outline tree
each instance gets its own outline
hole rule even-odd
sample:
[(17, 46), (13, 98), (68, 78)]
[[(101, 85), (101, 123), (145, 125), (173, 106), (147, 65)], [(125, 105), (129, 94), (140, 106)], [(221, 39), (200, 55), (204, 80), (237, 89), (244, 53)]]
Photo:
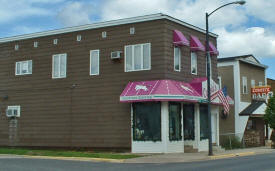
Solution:
[(272, 134), (271, 135), (271, 139), (273, 143), (272, 144), (272, 148), (275, 148), (275, 131), (274, 133), (275, 125), (275, 96), (274, 96), (270, 98), (268, 102), (267, 107), (265, 111), (264, 119), (268, 124), (273, 130)]
[(270, 98), (268, 102), (267, 107), (265, 111), (264, 119), (268, 125), (271, 127), (269, 128), (275, 129), (275, 96), (274, 96)]

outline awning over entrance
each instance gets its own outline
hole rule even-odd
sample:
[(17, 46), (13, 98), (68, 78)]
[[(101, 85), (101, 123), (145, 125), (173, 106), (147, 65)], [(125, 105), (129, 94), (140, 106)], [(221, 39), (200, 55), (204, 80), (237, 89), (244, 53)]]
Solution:
[(123, 102), (132, 102), (153, 101), (185, 101), (196, 102), (199, 100), (203, 100), (203, 98), (190, 84), (179, 81), (169, 80), (156, 80), (152, 81), (132, 82), (128, 83), (128, 84), (122, 93), (120, 97), (120, 101)]
[[(207, 78), (197, 78), (190, 82), (191, 83), (186, 83), (181, 81), (169, 80), (156, 80), (150, 81), (130, 82), (123, 91), (120, 97), (120, 102), (133, 102), (156, 101), (180, 101), (206, 103), (207, 97)], [(211, 94), (212, 94), (219, 90), (218, 85), (211, 79)], [(213, 104), (221, 105), (223, 103), (217, 98), (212, 101)], [(233, 103), (233, 100), (229, 97), (227, 97), (229, 102)]]
[(205, 51), (205, 47), (204, 46), (196, 36), (192, 36), (191, 34), (190, 39), (190, 49), (193, 51)]
[(245, 108), (239, 115), (242, 116), (260, 117), (263, 117), (264, 113), (265, 115), (265, 110), (267, 106), (266, 105), (265, 101), (252, 101), (252, 103)]
[(209, 43), (209, 48), (210, 54), (218, 55), (219, 53), (215, 46), (210, 42)]
[(181, 32), (178, 30), (174, 30), (173, 35), (173, 41), (174, 45), (179, 46), (189, 46), (189, 42), (182, 33), (183, 32)]

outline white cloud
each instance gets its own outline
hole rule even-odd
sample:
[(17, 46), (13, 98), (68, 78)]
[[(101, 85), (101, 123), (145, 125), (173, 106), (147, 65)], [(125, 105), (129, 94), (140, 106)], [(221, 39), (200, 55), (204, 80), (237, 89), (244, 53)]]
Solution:
[[(213, 0), (209, 1), (203, 0), (196, 0), (198, 1), (188, 0), (183, 1), (177, 0), (126, 0), (106, 0), (103, 6), (101, 15), (103, 20), (108, 20), (142, 15), (146, 14), (150, 14), (160, 12), (173, 16), (194, 25), (205, 28), (205, 13), (206, 11), (210, 12), (223, 3), (219, 0)], [(233, 7), (229, 8), (223, 8), (222, 12), (218, 12), (210, 18), (210, 23), (212, 27), (216, 27), (220, 26), (229, 25), (238, 26), (246, 21), (247, 19), (246, 15), (244, 14), (244, 10), (239, 10), (241, 9)]]
[(265, 29), (266, 28), (258, 27), (252, 27), (250, 28), (244, 29), (240, 29), (236, 31), (232, 32), (228, 32), (225, 28), (220, 28), (215, 30), (213, 30), (221, 36), (218, 39), (218, 48), (220, 52), (220, 57), (224, 57), (231, 56), (247, 54), (253, 54), (257, 57), (261, 58), (262, 57), (274, 57), (275, 53), (275, 35), (268, 34)]
[(275, 4), (275, 0), (249, 0), (246, 5), (247, 13), (257, 18), (270, 23), (275, 23), (274, 10)]
[(58, 19), (63, 25), (68, 26), (72, 26), (86, 24), (91, 23), (91, 21), (90, 16), (95, 13), (96, 9), (94, 5), (93, 4), (89, 4), (78, 2), (70, 2), (58, 13), (57, 17)]
[(6, 0), (0, 0), (0, 5), (1, 3), (0, 10), (0, 23), (4, 23), (11, 22), (14, 20), (22, 19), (22, 18), (34, 16), (45, 16), (52, 15), (52, 13), (50, 9), (45, 6), (48, 4), (53, 4), (62, 2), (63, 0), (18, 0), (14, 1)]

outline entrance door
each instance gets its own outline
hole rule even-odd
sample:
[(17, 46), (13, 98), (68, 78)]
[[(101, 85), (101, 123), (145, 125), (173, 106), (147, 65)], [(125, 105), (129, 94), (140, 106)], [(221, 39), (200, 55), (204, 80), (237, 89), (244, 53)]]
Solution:
[(211, 116), (211, 120), (212, 126), (211, 125), (212, 129), (212, 142), (215, 143), (216, 143), (216, 138), (217, 130), (216, 132), (217, 128), (217, 115), (215, 114)]

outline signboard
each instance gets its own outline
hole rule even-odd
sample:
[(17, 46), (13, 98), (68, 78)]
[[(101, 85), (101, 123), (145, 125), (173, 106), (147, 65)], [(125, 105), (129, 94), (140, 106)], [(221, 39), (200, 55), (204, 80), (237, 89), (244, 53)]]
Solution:
[[(211, 95), (219, 90), (219, 86), (216, 82), (211, 79), (210, 82), (210, 89)], [(207, 81), (208, 80), (202, 82), (202, 94), (203, 98), (207, 98), (208, 97), (207, 92)], [(218, 99), (214, 99), (213, 102), (218, 102), (216, 103), (220, 102), (216, 100)]]
[(273, 92), (271, 90), (271, 86), (257, 86), (253, 88), (251, 88), (251, 91), (252, 99), (260, 100), (258, 99), (264, 100), (268, 99), (268, 98), (273, 96)]

